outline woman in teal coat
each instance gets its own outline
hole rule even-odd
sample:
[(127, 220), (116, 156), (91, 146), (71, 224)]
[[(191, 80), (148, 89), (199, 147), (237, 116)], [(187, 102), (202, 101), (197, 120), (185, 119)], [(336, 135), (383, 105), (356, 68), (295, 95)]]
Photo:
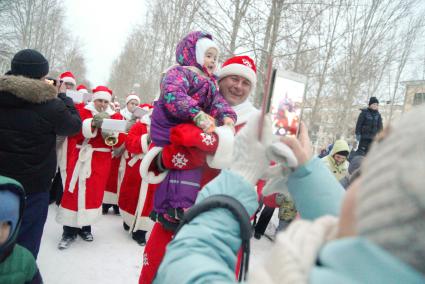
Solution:
[[(417, 141), (425, 141), (425, 106), (408, 113), (385, 134), (381, 141), (375, 143), (362, 166), (362, 175), (350, 185), (346, 193), (322, 162), (316, 158), (311, 159), (311, 145), (304, 127), (298, 140), (286, 137), (281, 140), (291, 148), (298, 160), (299, 165), (289, 177), (287, 185), (302, 219), (294, 222), (285, 232), (279, 234), (267, 260), (261, 265), (252, 268), (248, 275), (249, 283), (425, 283), (425, 217), (425, 181), (422, 176), (425, 171), (425, 156), (425, 144)], [(241, 244), (239, 225), (234, 216), (226, 209), (217, 208), (199, 215), (183, 227), (167, 248), (167, 252), (156, 277), (155, 283), (235, 283), (236, 256)], [(261, 176), (264, 172), (264, 163), (258, 161), (258, 155), (235, 155), (238, 160), (229, 171), (224, 171), (203, 189), (195, 203), (200, 204), (207, 197), (219, 194), (229, 195), (238, 200), (251, 216), (257, 207), (257, 197), (249, 177), (254, 172)], [(281, 147), (274, 144), (270, 147), (248, 142), (254, 140), (252, 136), (236, 138), (247, 143), (246, 153), (262, 152), (264, 157), (270, 148)], [(266, 193), (280, 191), (279, 181), (265, 189)], [(253, 160), (257, 165), (256, 169), (247, 167)]]

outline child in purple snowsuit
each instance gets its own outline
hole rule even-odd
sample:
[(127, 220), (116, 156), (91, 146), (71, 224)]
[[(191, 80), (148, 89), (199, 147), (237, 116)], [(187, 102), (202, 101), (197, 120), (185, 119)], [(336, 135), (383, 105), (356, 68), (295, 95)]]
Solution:
[(216, 119), (219, 125), (236, 123), (237, 116), (230, 106), (219, 92), (216, 84), (216, 80), (213, 74), (215, 70), (218, 52), (218, 47), (212, 40), (211, 35), (198, 31), (190, 33), (181, 40), (176, 49), (176, 59), (179, 65), (176, 66), (167, 71), (161, 83), (161, 93), (159, 99), (154, 105), (151, 124), (151, 139), (156, 146), (164, 146), (169, 144), (170, 129), (179, 124), (193, 121), (199, 127), (209, 133), (213, 131)]
[[(161, 93), (159, 99), (154, 105), (154, 109), (151, 118), (151, 124), (150, 133), (152, 141), (155, 146), (164, 146), (170, 143), (170, 129), (182, 123), (193, 122), (205, 132), (210, 133), (214, 130), (216, 124), (233, 126), (236, 122), (236, 114), (218, 90), (213, 72), (215, 71), (218, 52), (218, 47), (212, 40), (211, 35), (198, 31), (190, 33), (181, 40), (176, 49), (176, 59), (179, 65), (170, 68), (166, 73), (161, 83)], [(155, 192), (154, 201), (154, 211), (151, 217), (163, 223), (166, 227), (171, 228), (178, 223), (179, 216), (183, 210), (193, 205), (199, 191), (202, 174), (202, 168), (190, 170), (170, 170), (165, 178), (159, 185)]]

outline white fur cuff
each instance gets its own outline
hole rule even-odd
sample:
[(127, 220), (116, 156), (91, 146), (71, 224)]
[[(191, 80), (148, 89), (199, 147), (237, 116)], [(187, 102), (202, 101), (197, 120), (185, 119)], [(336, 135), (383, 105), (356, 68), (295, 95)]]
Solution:
[(234, 136), (233, 132), (231, 128), (227, 126), (220, 126), (215, 129), (215, 132), (218, 136), (218, 146), (216, 151), (214, 155), (207, 157), (207, 161), (208, 165), (212, 168), (218, 169), (222, 169), (229, 168), (232, 162), (233, 154), (234, 140)]
[(96, 137), (97, 133), (97, 128), (94, 129), (94, 131), (92, 131), (92, 118), (87, 118), (89, 119), (85, 119), (82, 124), (82, 133), (85, 138), (92, 138)]

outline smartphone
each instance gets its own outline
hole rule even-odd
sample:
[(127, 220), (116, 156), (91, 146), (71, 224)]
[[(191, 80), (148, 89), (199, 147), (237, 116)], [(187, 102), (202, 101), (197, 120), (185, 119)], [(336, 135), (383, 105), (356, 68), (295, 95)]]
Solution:
[(299, 131), (299, 127), (301, 119), (304, 100), (306, 93), (307, 77), (304, 75), (296, 73), (291, 71), (274, 69), (270, 77), (269, 87), (268, 93), (263, 104), (262, 111), (262, 115), (270, 114), (272, 123), (271, 127), (273, 135), (284, 136), (288, 135), (293, 136), (297, 136)]
[(53, 78), (49, 77), (46, 77), (45, 80), (46, 83), (54, 86), (57, 86), (57, 80)]

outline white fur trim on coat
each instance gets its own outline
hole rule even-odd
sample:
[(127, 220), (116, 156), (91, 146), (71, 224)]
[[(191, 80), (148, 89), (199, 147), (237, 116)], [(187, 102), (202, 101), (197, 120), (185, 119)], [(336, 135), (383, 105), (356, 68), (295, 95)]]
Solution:
[(162, 147), (153, 147), (153, 148), (149, 150), (143, 159), (140, 165), (140, 174), (143, 180), (150, 184), (158, 184), (164, 180), (168, 173), (168, 171), (163, 172), (156, 176), (153, 172), (149, 172), (149, 168), (151, 164), (154, 160), (157, 155), (162, 151)]
[(149, 144), (148, 141), (149, 134), (145, 134), (141, 136), (141, 143), (142, 153), (146, 154), (148, 151)]
[(89, 119), (85, 119), (82, 124), (82, 133), (85, 138), (92, 138), (96, 137), (98, 129), (96, 127), (92, 132), (92, 118), (87, 118)]
[(214, 132), (218, 135), (218, 146), (216, 151), (213, 156), (207, 156), (207, 161), (208, 165), (212, 168), (218, 169), (222, 169), (229, 168), (232, 162), (233, 151), (234, 141), (234, 134), (231, 128), (227, 126), (221, 126), (216, 128)]
[(104, 192), (103, 203), (106, 204), (111, 204), (116, 205), (118, 202), (118, 197), (117, 193), (113, 193), (105, 190)]
[(80, 227), (84, 226), (93, 225), (98, 219), (102, 215), (102, 211), (101, 207), (93, 209), (82, 209), (75, 211), (69, 209), (63, 208), (61, 205), (56, 216), (56, 221), (60, 224), (67, 226), (76, 227)]

